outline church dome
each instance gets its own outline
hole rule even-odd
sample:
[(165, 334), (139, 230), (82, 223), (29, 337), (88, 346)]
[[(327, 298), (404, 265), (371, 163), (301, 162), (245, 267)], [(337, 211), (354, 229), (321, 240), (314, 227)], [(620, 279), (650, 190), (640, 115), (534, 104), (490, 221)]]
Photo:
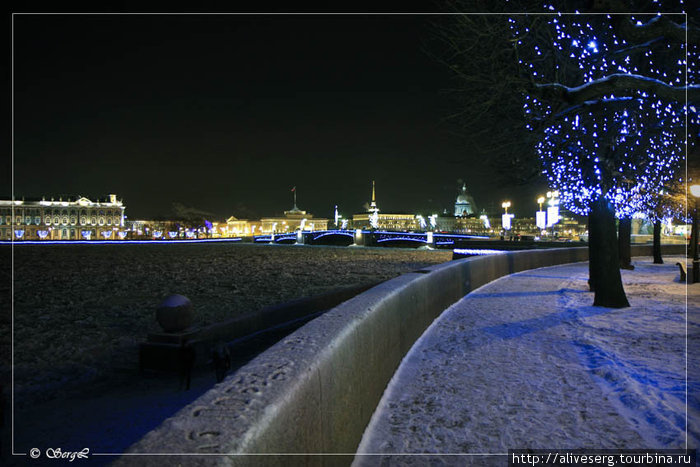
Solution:
[(473, 198), (469, 195), (466, 188), (466, 184), (463, 184), (456, 199), (454, 212), (454, 216), (459, 217), (464, 217), (474, 215), (476, 211), (476, 209)]

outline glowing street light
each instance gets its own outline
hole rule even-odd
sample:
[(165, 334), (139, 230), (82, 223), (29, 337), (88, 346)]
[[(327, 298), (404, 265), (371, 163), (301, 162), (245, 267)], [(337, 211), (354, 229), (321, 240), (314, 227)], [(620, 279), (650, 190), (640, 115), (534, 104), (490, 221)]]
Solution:
[(489, 220), (487, 215), (486, 214), (482, 214), (479, 218), (483, 223), (485, 229), (489, 229), (491, 228)]
[(548, 203), (549, 205), (547, 209), (547, 219), (546, 226), (549, 227), (559, 222), (559, 191), (549, 191), (546, 196), (549, 200)]
[(502, 203), (502, 207), (504, 208), (505, 212), (502, 216), (502, 226), (504, 230), (510, 230), (511, 228), (511, 219), (515, 216), (512, 214), (508, 214), (508, 208), (512, 206), (510, 201), (506, 201)]
[(695, 200), (695, 204), (693, 212), (691, 240), (692, 243), (691, 248), (693, 260), (692, 280), (688, 282), (693, 283), (700, 282), (700, 259), (698, 255), (698, 198), (700, 198), (700, 185), (695, 185), (690, 186), (690, 191)]
[(437, 214), (433, 214), (433, 215), (428, 216), (430, 223), (432, 229), (436, 229), (437, 225), (437, 219), (438, 215)]
[(539, 204), (539, 209), (536, 213), (536, 226), (542, 230), (546, 228), (546, 213), (542, 210), (542, 206), (545, 201), (545, 196), (540, 196), (537, 200), (538, 206)]

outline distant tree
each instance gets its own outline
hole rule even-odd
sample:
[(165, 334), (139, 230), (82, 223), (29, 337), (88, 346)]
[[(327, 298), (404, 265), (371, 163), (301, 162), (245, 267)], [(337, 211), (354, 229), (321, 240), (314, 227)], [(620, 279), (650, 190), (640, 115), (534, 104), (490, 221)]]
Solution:
[(178, 221), (184, 226), (190, 228), (204, 228), (207, 221), (210, 221), (216, 217), (213, 213), (205, 211), (201, 209), (189, 206), (186, 206), (180, 203), (174, 202), (172, 206), (173, 213)]
[(653, 225), (653, 255), (655, 264), (663, 264), (661, 252), (661, 237), (662, 223), (666, 220), (674, 220), (686, 223), (691, 222), (690, 203), (693, 197), (689, 192), (689, 186), (695, 181), (700, 179), (700, 158), (699, 147), (695, 144), (694, 153), (689, 154), (686, 164), (685, 171), (681, 171), (681, 176), (665, 186), (658, 196), (649, 199), (643, 213)]
[(688, 217), (686, 214), (687, 196), (685, 179), (680, 179), (662, 191), (659, 196), (651, 199), (651, 203), (646, 211), (647, 218), (653, 223), (653, 255), (655, 264), (663, 264), (663, 260), (661, 252), (661, 236), (662, 224), (664, 220), (680, 220), (684, 222), (688, 222)]

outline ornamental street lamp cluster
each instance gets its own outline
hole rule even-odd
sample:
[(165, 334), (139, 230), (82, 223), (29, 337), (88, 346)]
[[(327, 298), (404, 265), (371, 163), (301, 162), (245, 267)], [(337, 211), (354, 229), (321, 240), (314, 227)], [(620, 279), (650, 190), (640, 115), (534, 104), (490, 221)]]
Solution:
[[(558, 191), (547, 191), (546, 196), (538, 196), (537, 201), (539, 208), (536, 212), (535, 221), (536, 227), (543, 230), (558, 223), (560, 219), (559, 211), (560, 195)], [(503, 201), (502, 206), (504, 213), (502, 216), (502, 224), (503, 230), (510, 230), (512, 227), (513, 214), (509, 214), (508, 210), (513, 204), (509, 201)], [(547, 211), (543, 211), (543, 205), (547, 200)]]
[(559, 222), (559, 191), (549, 191), (546, 196), (548, 200), (547, 219), (546, 226), (550, 227)]
[(511, 219), (515, 216), (512, 214), (508, 214), (508, 208), (512, 206), (510, 201), (506, 201), (502, 203), (502, 207), (503, 207), (505, 211), (503, 215), (502, 216), (502, 225), (504, 230), (510, 230), (512, 226), (511, 221)]
[(539, 209), (536, 213), (536, 226), (543, 231), (546, 227), (546, 213), (542, 209), (542, 205), (545, 201), (545, 197), (541, 196), (537, 200), (538, 206), (539, 204)]

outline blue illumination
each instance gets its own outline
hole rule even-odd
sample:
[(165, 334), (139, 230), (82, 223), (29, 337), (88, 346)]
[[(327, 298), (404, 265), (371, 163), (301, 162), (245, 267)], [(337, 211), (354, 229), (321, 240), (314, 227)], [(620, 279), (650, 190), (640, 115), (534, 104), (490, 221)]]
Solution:
[(84, 244), (89, 245), (100, 244), (104, 245), (119, 244), (170, 244), (195, 243), (215, 243), (240, 242), (243, 238), (227, 238), (225, 239), (208, 239), (186, 240), (37, 240), (15, 241), (0, 241), (0, 244), (7, 245), (65, 245)]
[[(612, 204), (619, 218), (659, 208), (661, 189), (677, 182), (686, 149), (696, 138), (686, 138), (686, 132), (696, 135), (699, 121), (696, 110), (689, 111), (685, 103), (661, 99), (651, 91), (620, 90), (620, 95), (609, 94), (553, 113), (559, 103), (525, 95), (523, 114), (528, 120), (528, 128), (538, 140), (535, 147), (550, 187), (561, 192), (561, 204), (575, 214), (588, 215), (592, 201), (603, 197)], [(599, 15), (585, 18), (565, 15), (547, 18), (536, 35), (531, 32), (531, 19), (518, 16), (509, 19), (513, 37), (519, 48), (519, 62), (537, 84), (560, 83), (573, 88), (582, 87), (590, 83), (605, 83), (614, 74), (633, 74), (666, 86), (683, 86), (687, 82), (694, 85), (698, 83), (700, 54), (697, 47), (664, 43), (640, 50), (617, 35), (611, 16)], [(570, 70), (565, 83), (560, 82), (562, 69)], [(664, 3), (664, 7), (672, 10), (686, 7)], [(643, 24), (635, 18), (636, 25)]]
[(453, 252), (458, 254), (471, 255), (478, 255), (476, 256), (484, 255), (505, 254), (507, 251), (488, 249), (454, 249)]
[(338, 235), (347, 236), (353, 238), (354, 238), (354, 234), (352, 232), (344, 231), (326, 231), (328, 232), (324, 232), (319, 235), (313, 237), (313, 241), (323, 237), (331, 235)]
[(391, 241), (410, 241), (422, 243), (427, 243), (427, 239), (424, 239), (412, 237), (396, 236), (398, 237), (388, 238), (377, 240), (377, 243), (381, 243)]
[(460, 234), (435, 234), (436, 239), (437, 238), (444, 238), (455, 239), (459, 240), (460, 239), (488, 239), (491, 237), (485, 236), (468, 235)]

